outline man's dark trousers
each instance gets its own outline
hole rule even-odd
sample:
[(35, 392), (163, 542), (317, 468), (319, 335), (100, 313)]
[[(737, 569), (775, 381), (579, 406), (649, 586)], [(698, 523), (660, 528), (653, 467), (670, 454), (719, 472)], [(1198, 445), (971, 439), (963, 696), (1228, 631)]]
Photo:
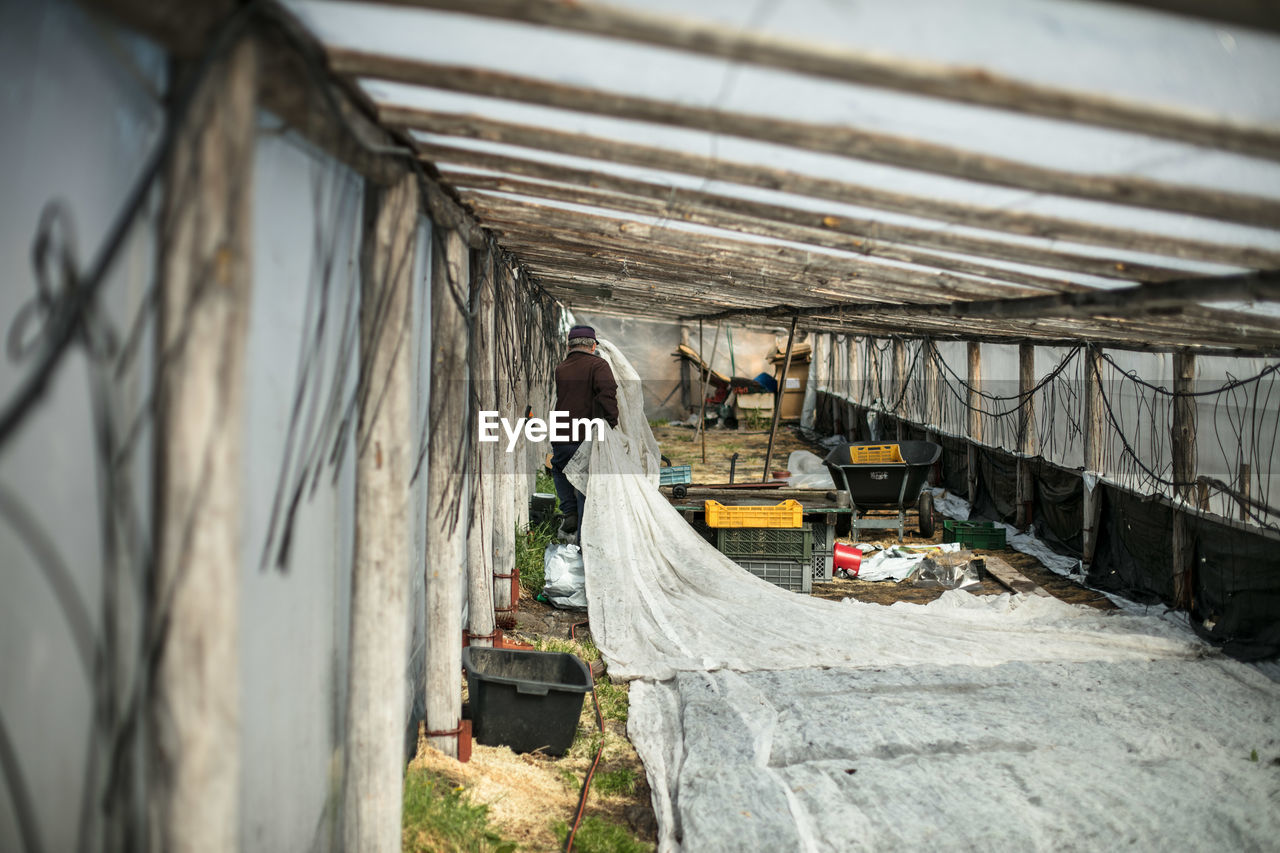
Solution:
[(552, 476), (560, 503), (560, 507), (566, 518), (576, 517), (580, 526), (585, 504), (585, 495), (573, 487), (563, 473), (563, 469), (581, 446), (582, 442), (552, 443)]

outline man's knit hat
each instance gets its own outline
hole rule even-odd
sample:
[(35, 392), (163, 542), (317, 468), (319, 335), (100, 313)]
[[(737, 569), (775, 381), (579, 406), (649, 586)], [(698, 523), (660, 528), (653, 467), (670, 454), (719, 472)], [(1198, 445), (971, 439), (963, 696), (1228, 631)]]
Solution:
[(593, 327), (582, 325), (578, 325), (571, 328), (568, 334), (568, 340), (572, 340), (580, 338), (595, 339), (596, 337)]

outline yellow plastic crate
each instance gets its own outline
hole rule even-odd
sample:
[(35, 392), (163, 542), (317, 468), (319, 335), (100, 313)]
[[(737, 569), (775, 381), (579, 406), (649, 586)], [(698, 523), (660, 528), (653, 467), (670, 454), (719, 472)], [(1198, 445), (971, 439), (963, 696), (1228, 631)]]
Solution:
[(706, 524), (712, 528), (802, 528), (803, 507), (798, 501), (789, 499), (774, 506), (727, 506), (713, 500), (705, 500), (705, 514)]
[(872, 464), (899, 463), (903, 462), (898, 444), (886, 444), (882, 445), (850, 446), (851, 464)]

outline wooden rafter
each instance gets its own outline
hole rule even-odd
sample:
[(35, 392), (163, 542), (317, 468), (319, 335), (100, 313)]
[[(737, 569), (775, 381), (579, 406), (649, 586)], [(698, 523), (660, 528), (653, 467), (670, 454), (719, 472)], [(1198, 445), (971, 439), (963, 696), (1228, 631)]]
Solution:
[[(1280, 128), (1236, 121), (1227, 117), (1170, 106), (1158, 106), (1015, 80), (981, 68), (943, 66), (914, 59), (885, 56), (834, 45), (788, 39), (766, 33), (737, 29), (722, 22), (705, 22), (588, 2), (565, 3), (560, 0), (382, 0), (400, 5), (463, 13), (548, 26), (591, 35), (609, 37), (839, 81), (1019, 113), (1098, 126), (1273, 159), (1280, 159)], [(1274, 10), (1267, 16), (1252, 13), (1247, 20), (1277, 20)], [(1177, 6), (1191, 5), (1189, 0), (1179, 0)], [(1232, 0), (1237, 8), (1246, 0)]]
[(1260, 227), (1280, 227), (1280, 200), (1132, 177), (1073, 173), (918, 140), (845, 127), (784, 120), (760, 115), (728, 112), (574, 86), (476, 68), (448, 65), (329, 47), (330, 63), (336, 72), (359, 77), (369, 77), (475, 95), (722, 134), (1028, 191), (1187, 214)]
[(707, 269), (712, 266), (747, 278), (772, 273), (801, 276), (810, 281), (874, 282), (898, 284), (918, 291), (904, 301), (929, 301), (923, 297), (933, 294), (954, 298), (1033, 296), (1044, 289), (942, 272), (928, 271), (884, 263), (855, 254), (812, 251), (780, 243), (748, 241), (714, 234), (561, 208), (533, 202), (486, 198), (476, 200), (484, 211), (485, 225), (504, 237), (504, 244), (546, 245), (553, 240), (568, 249), (623, 261), (633, 257), (640, 260), (694, 259)]
[(617, 164), (624, 164), (897, 213), (1013, 235), (1041, 238), (1252, 269), (1280, 268), (1280, 252), (1099, 225), (1083, 221), (956, 202), (940, 198), (910, 195), (756, 164), (735, 162), (616, 140), (494, 120), (478, 116), (451, 114), (384, 105), (377, 110), (382, 121), (392, 126), (446, 136), (462, 137)]
[[(623, 213), (673, 219), (682, 222), (852, 253), (860, 253), (868, 257), (988, 278), (996, 281), (1055, 292), (1075, 289), (1080, 286), (1065, 278), (1057, 278), (995, 266), (962, 258), (902, 249), (895, 245), (858, 240), (818, 227), (791, 225), (738, 214), (720, 212), (710, 213), (695, 207), (685, 208), (676, 216), (660, 202), (587, 190), (539, 185), (521, 193), (531, 198), (580, 204)], [(463, 189), (459, 196), (483, 218), (512, 204), (513, 200), (476, 190)], [(516, 187), (518, 182), (501, 179), (494, 187)]]
[[(856, 287), (862, 282), (883, 289), (886, 294), (909, 303), (948, 298), (982, 298), (1023, 296), (1046, 292), (1046, 288), (1031, 288), (999, 281), (891, 265), (854, 257), (834, 258), (774, 244), (734, 243), (689, 231), (645, 225), (644, 238), (628, 236), (628, 226), (643, 224), (595, 214), (506, 199), (472, 199), (484, 222), (516, 253), (555, 241), (574, 251), (630, 262), (632, 256), (644, 263), (645, 255), (655, 262), (690, 258), (675, 253), (698, 252), (698, 241), (706, 242), (700, 259), (708, 273), (714, 269), (751, 281), (773, 276), (773, 283), (798, 276), (820, 286), (834, 281)], [(782, 259), (776, 263), (770, 260), (770, 254)], [(787, 295), (784, 287), (778, 295)]]
[(636, 197), (660, 202), (668, 215), (679, 216), (696, 209), (710, 219), (721, 212), (790, 225), (821, 229), (862, 242), (858, 248), (870, 254), (884, 246), (907, 256), (915, 246), (933, 251), (918, 253), (917, 264), (944, 267), (934, 250), (1127, 281), (1164, 281), (1186, 276), (1180, 269), (1044, 248), (1027, 244), (974, 237), (948, 229), (927, 228), (761, 202), (733, 196), (681, 188), (593, 171), (451, 147), (422, 145), (422, 155), (436, 162), (445, 180), (457, 187), (500, 189), (504, 185), (515, 187), (509, 191), (551, 198), (568, 194), (563, 187), (544, 187), (529, 181), (460, 172), (445, 164), (498, 171), (542, 181), (589, 189), (598, 206), (606, 206), (606, 194)]

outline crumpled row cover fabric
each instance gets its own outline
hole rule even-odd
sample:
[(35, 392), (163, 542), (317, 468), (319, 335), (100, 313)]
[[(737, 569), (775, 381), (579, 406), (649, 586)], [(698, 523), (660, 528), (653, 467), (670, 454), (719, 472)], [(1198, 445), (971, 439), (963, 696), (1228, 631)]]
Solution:
[(1210, 847), (1267, 846), (1280, 836), (1280, 773), (1258, 775), (1245, 744), (1256, 741), (1264, 762), (1280, 749), (1275, 720), (1280, 688), (1255, 670), (1222, 658), (1179, 625), (1160, 619), (1069, 605), (1052, 598), (1009, 596), (979, 598), (955, 589), (929, 606), (828, 601), (795, 594), (753, 577), (706, 543), (658, 491), (658, 449), (643, 413), (639, 377), (614, 346), (599, 343), (619, 382), (620, 427), (581, 449), (565, 472), (587, 495), (582, 541), (592, 635), (615, 680), (632, 680), (628, 732), (646, 767), (658, 819), (660, 850), (874, 850), (1179, 848), (1195, 837)]

